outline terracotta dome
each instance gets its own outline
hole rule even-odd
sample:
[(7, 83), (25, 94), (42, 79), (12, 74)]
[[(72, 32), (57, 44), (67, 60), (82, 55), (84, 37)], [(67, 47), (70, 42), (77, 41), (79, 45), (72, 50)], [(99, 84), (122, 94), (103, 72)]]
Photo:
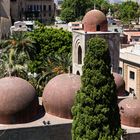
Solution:
[(134, 127), (140, 127), (140, 99), (127, 98), (127, 99), (122, 100), (119, 104), (120, 113), (121, 117), (121, 124)]
[(104, 13), (98, 10), (94, 10), (96, 9), (92, 10), (86, 13), (84, 17), (82, 22), (83, 26), (85, 32), (89, 32), (104, 31), (108, 31), (108, 26), (107, 19)]
[(22, 123), (32, 121), (34, 116), (37, 114), (38, 110), (39, 104), (34, 87), (29, 83), (23, 79), (16, 77), (7, 77), (0, 79), (0, 118), (0, 123)]
[(124, 96), (125, 94), (125, 83), (122, 76), (121, 75), (117, 73), (113, 73), (114, 78), (117, 89), (117, 95), (120, 96)]
[(76, 93), (80, 88), (80, 77), (79, 75), (69, 74), (63, 74), (59, 75), (50, 80), (46, 86), (43, 93), (43, 104), (47, 113), (63, 118), (71, 119), (72, 118), (71, 109), (74, 103), (74, 100)]

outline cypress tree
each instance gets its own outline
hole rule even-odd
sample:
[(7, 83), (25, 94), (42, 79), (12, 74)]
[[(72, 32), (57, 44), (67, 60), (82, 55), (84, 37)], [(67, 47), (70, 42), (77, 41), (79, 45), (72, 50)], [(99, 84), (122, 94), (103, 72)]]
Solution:
[(89, 40), (88, 43), (87, 51), (84, 60), (84, 66), (82, 67), (83, 73), (81, 77), (81, 82), (82, 84), (80, 89), (77, 93), (74, 105), (72, 109), (73, 118), (72, 129), (72, 139), (75, 140), (120, 140), (121, 134), (122, 132), (120, 122), (119, 107), (118, 109), (117, 101), (116, 86), (115, 84), (113, 75), (111, 73), (111, 62), (108, 45), (104, 38), (94, 37)]

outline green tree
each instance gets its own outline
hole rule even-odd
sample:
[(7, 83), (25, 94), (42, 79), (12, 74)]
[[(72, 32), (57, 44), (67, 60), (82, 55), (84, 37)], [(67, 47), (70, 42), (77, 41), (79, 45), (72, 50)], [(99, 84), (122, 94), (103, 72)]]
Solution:
[(32, 75), (29, 79), (34, 86), (35, 86), (37, 91), (38, 91), (38, 95), (40, 96), (42, 95), (42, 91), (47, 83), (51, 79), (55, 76), (63, 73), (68, 73), (68, 68), (72, 65), (71, 60), (72, 62), (71, 53), (67, 54), (66, 53), (64, 54), (53, 54), (52, 56), (52, 54), (46, 58), (44, 64), (41, 68), (42, 69), (41, 73), (38, 74), (37, 77), (34, 78)]
[[(72, 65), (71, 64), (71, 58), (72, 38), (72, 34), (69, 32), (62, 29), (46, 28), (45, 26), (41, 25), (39, 27), (32, 32), (28, 33), (28, 36), (32, 38), (36, 43), (34, 44), (36, 48), (37, 53), (36, 54), (35, 59), (31, 60), (29, 66), (29, 70), (31, 73), (28, 80), (35, 86), (38, 92), (39, 96), (41, 96), (43, 88), (49, 80), (51, 78), (57, 75), (57, 74), (64, 73), (68, 71), (68, 66)], [(34, 77), (34, 72), (37, 76)]]
[(70, 21), (75, 21), (74, 11), (70, 8), (68, 7), (69, 8), (65, 8), (61, 13), (61, 18), (62, 20), (67, 22), (68, 23)]
[(119, 18), (119, 14), (120, 4), (119, 3), (115, 3), (111, 5), (110, 4), (110, 8), (114, 18)]
[(2, 74), (1, 76), (11, 75), (18, 76), (25, 78), (25, 75), (27, 75), (27, 65), (29, 60), (34, 57), (35, 53), (35, 47), (33, 45), (34, 42), (22, 32), (18, 32), (18, 33), (13, 34), (9, 39), (1, 42), (2, 51), (1, 60), (1, 69), (3, 69), (4, 73), (0, 73)]
[(139, 6), (137, 2), (129, 1), (125, 1), (127, 2), (122, 2), (124, 3), (120, 4), (119, 13), (119, 15), (118, 15), (121, 20), (125, 23), (130, 24), (132, 20), (133, 21), (137, 20), (137, 19), (139, 15), (138, 16), (137, 12), (139, 8)]
[(95, 4), (96, 8), (100, 10), (106, 15), (107, 14), (109, 9), (111, 6), (107, 0), (95, 0), (93, 1)]
[(136, 14), (136, 24), (139, 24), (140, 12), (140, 6), (139, 6), (137, 11)]
[(119, 111), (117, 103), (116, 87), (114, 81), (113, 75), (111, 74), (110, 59), (109, 51), (108, 46), (105, 40), (97, 37), (96, 37), (89, 40), (88, 45), (87, 51), (85, 56), (83, 70), (83, 74), (81, 78), (81, 84), (82, 82), (81, 88), (78, 92), (76, 98), (75, 103), (72, 109), (73, 118), (72, 131), (72, 139), (75, 140), (120, 140), (121, 135), (121, 131), (120, 120)]
[(94, 8), (94, 5), (96, 5), (96, 8), (103, 11), (106, 14), (108, 10), (109, 6), (109, 2), (108, 4), (107, 0), (82, 0), (78, 1), (80, 0), (64, 0), (62, 6), (61, 19), (65, 20), (67, 22), (78, 20), (80, 19), (81, 20), (83, 16), (84, 16), (86, 12)]
[(72, 43), (72, 34), (69, 32), (62, 29), (47, 28), (43, 26), (42, 26), (27, 34), (36, 42), (35, 44), (37, 53), (36, 54), (35, 58), (31, 63), (29, 67), (30, 67), (31, 72), (41, 73), (42, 69), (42, 67), (44, 67), (46, 66), (45, 63), (48, 56), (63, 54), (67, 54), (71, 53)]

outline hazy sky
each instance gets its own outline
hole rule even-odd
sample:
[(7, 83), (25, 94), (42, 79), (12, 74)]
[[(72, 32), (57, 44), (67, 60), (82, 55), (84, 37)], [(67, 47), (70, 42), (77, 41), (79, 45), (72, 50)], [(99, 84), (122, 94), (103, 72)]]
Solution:
[[(119, 3), (124, 1), (128, 1), (126, 0), (107, 0), (111, 2), (109, 3)], [(64, 1), (62, 0), (55, 0), (53, 1), (57, 4), (58, 1)], [(140, 3), (140, 0), (131, 0), (134, 1), (138, 1), (136, 2)]]
[[(126, 0), (109, 0), (111, 3), (115, 3), (113, 2), (118, 3), (125, 1), (128, 1)], [(140, 3), (140, 0), (131, 0), (139, 3)]]

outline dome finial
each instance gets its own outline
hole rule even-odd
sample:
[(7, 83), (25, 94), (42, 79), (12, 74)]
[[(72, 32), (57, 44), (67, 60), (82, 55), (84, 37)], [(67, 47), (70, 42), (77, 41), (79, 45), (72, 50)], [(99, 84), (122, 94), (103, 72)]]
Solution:
[(109, 7), (107, 15), (108, 17), (112, 17), (111, 9)]

